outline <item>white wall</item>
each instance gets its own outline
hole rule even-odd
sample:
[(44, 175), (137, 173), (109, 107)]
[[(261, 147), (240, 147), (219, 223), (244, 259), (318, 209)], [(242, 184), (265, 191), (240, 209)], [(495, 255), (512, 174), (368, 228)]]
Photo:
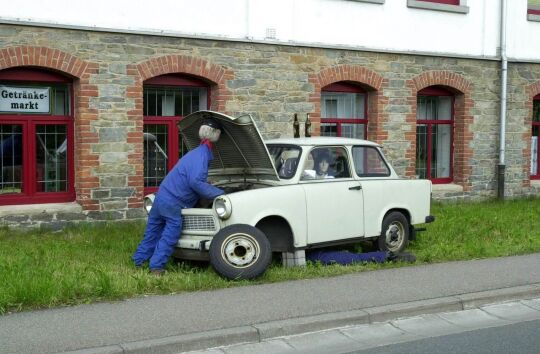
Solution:
[(161, 31), (178, 32), (194, 35), (221, 36), (233, 38), (245, 38), (246, 33), (247, 5), (249, 1), (245, 0), (154, 0), (150, 1), (136, 0), (93, 0), (89, 1), (75, 0), (25, 0), (21, 1), (5, 0), (0, 0), (0, 17), (5, 18), (18, 18), (22, 20), (34, 20), (38, 22), (51, 22), (56, 24), (150, 31)]
[(510, 58), (515, 58), (538, 61), (540, 58), (540, 22), (528, 21), (521, 16), (522, 13), (526, 12), (527, 6), (527, 1), (523, 0), (507, 0), (508, 21), (507, 24), (508, 28), (507, 35), (507, 53)]
[[(386, 0), (383, 5), (343, 0), (157, 0), (150, 1), (134, 0), (94, 0), (90, 2), (71, 0), (27, 0), (21, 1), (1, 0), (0, 18), (4, 20), (18, 19), (24, 21), (47, 22), (58, 24), (158, 32), (162, 31), (180, 35), (213, 36), (235, 39), (266, 40), (268, 32), (275, 29), (275, 40), (282, 42), (351, 47), (406, 52), (422, 52), (481, 57), (496, 57), (499, 43), (499, 26), (500, 0), (466, 0), (470, 12), (466, 14), (407, 8), (407, 0)], [(528, 0), (508, 0), (508, 55), (512, 58), (532, 60), (540, 60), (540, 22), (527, 21), (526, 10)]]

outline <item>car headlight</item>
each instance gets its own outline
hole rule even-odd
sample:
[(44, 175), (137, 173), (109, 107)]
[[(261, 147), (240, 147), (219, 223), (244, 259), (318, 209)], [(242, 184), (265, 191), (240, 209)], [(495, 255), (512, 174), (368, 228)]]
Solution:
[(230, 216), (232, 212), (232, 205), (228, 197), (224, 196), (220, 196), (215, 199), (214, 204), (214, 209), (216, 213), (220, 218), (224, 220), (230, 217)]
[(155, 194), (150, 194), (144, 197), (144, 208), (147, 213), (148, 214), (149, 214), (154, 202), (155, 196)]

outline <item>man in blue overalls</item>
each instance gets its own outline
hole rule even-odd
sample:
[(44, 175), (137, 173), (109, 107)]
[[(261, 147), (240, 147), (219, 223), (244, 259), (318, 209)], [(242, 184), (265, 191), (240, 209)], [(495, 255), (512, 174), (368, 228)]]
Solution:
[(214, 143), (219, 139), (222, 128), (218, 121), (210, 118), (205, 118), (202, 123), (199, 132), (201, 144), (181, 158), (161, 183), (150, 212), (144, 236), (132, 258), (137, 267), (141, 266), (145, 261), (149, 260), (150, 271), (154, 274), (161, 275), (167, 262), (173, 251), (182, 232), (182, 222), (181, 209), (190, 208), (196, 204), (199, 198), (212, 199), (225, 193), (224, 191), (208, 183), (207, 178), (209, 165), (213, 157), (212, 151)]

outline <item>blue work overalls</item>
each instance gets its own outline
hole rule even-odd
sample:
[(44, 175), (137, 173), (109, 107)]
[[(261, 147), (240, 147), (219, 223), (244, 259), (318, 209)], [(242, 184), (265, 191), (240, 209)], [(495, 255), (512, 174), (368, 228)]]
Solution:
[(319, 262), (326, 265), (336, 263), (334, 264), (339, 264), (346, 265), (359, 262), (367, 262), (382, 263), (388, 260), (387, 252), (381, 251), (361, 253), (353, 253), (345, 251), (337, 251), (315, 250), (307, 253), (306, 258), (314, 262)]
[(161, 184), (148, 218), (148, 221), (144, 236), (132, 258), (136, 266), (140, 266), (144, 262), (149, 260), (150, 269), (163, 269), (173, 251), (182, 232), (182, 222), (181, 209), (190, 208), (196, 204), (199, 198), (213, 199), (224, 193), (221, 189), (213, 186), (207, 182), (208, 168), (213, 156), (211, 148), (208, 144), (204, 143), (186, 154), (181, 159), (167, 175)]

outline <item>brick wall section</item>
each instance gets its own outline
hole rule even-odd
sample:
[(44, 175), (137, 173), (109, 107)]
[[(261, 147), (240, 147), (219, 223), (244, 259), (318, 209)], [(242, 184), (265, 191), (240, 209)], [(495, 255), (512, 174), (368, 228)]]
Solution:
[(387, 81), (380, 75), (371, 70), (361, 66), (353, 65), (340, 65), (322, 69), (317, 73), (309, 73), (308, 78), (309, 82), (313, 85), (314, 91), (309, 95), (309, 100), (313, 105), (314, 109), (311, 116), (314, 135), (320, 135), (321, 111), (321, 90), (326, 86), (333, 83), (343, 81), (350, 81), (361, 85), (368, 93), (368, 138), (379, 143), (387, 139), (388, 134), (382, 127), (385, 120), (384, 115), (384, 108), (388, 101), (382, 94), (381, 89)]
[(432, 71), (421, 74), (410, 80), (407, 84), (411, 91), (408, 101), (412, 108), (411, 113), (407, 115), (406, 122), (414, 127), (405, 135), (410, 144), (410, 148), (406, 151), (406, 156), (410, 163), (406, 170), (406, 176), (411, 177), (415, 176), (416, 130), (416, 112), (417, 92), (425, 88), (433, 85), (445, 86), (455, 93), (455, 107), (453, 140), (454, 144), (453, 157), (453, 169), (454, 183), (461, 185), (464, 191), (469, 191), (471, 188), (470, 178), (471, 174), (471, 160), (473, 156), (472, 142), (473, 136), (471, 129), (473, 122), (473, 118), (470, 112), (473, 106), (473, 102), (471, 98), (471, 83), (459, 74), (447, 71)]
[(98, 164), (99, 156), (91, 152), (91, 144), (96, 143), (98, 139), (97, 134), (91, 131), (90, 123), (98, 118), (97, 111), (89, 108), (89, 98), (98, 96), (98, 87), (89, 83), (90, 76), (97, 73), (98, 65), (78, 58), (70, 54), (54, 48), (31, 46), (6, 47), (0, 51), (0, 70), (20, 66), (36, 66), (56, 70), (75, 78), (73, 88), (74, 99), (75, 143), (78, 147), (75, 151), (75, 189), (78, 201), (85, 210), (99, 210), (99, 202), (90, 198), (91, 189), (98, 186), (98, 178), (93, 175), (92, 168)]
[(134, 109), (127, 111), (128, 120), (135, 124), (133, 130), (127, 133), (128, 143), (133, 144), (134, 149), (128, 156), (128, 163), (134, 167), (134, 173), (128, 177), (128, 185), (136, 190), (135, 194), (128, 200), (128, 208), (137, 208), (142, 207), (142, 201), (144, 190), (143, 167), (143, 87), (144, 81), (157, 76), (173, 73), (180, 73), (193, 75), (210, 81), (210, 97), (211, 105), (210, 109), (226, 113), (225, 107), (226, 101), (232, 96), (226, 85), (226, 81), (234, 79), (234, 73), (230, 70), (202, 59), (183, 55), (167, 55), (150, 59), (137, 64), (127, 65), (127, 75), (132, 75), (134, 84), (126, 88), (126, 98), (133, 101)]

